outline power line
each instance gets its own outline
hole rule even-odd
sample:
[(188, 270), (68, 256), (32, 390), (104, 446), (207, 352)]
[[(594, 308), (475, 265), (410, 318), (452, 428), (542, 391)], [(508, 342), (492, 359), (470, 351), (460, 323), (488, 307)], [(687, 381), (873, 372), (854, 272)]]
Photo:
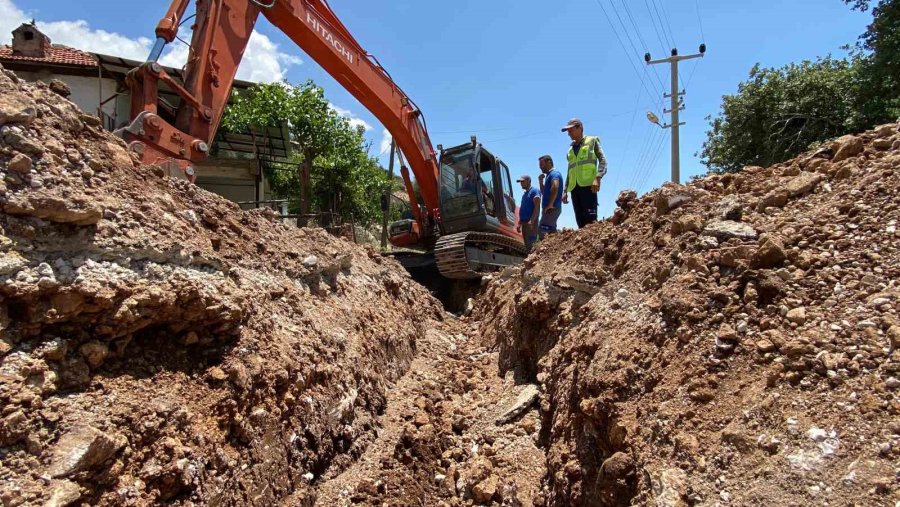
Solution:
[(687, 86), (683, 86), (683, 89), (687, 90), (687, 87), (689, 87), (693, 77), (695, 71), (696, 71), (697, 67), (699, 64), (699, 60), (698, 60), (696, 61), (695, 61), (690, 72), (688, 81), (687, 82)]
[(656, 21), (650, 8), (648, 0), (643, 0), (655, 32), (657, 36), (659, 42), (664, 52), (668, 52), (669, 48), (666, 47), (666, 42), (664, 42), (659, 30), (657, 27)]
[[(634, 168), (629, 183), (629, 188), (637, 190), (636, 186), (640, 178), (639, 177), (643, 167), (644, 167), (644, 162), (648, 155), (651, 149), (650, 147), (655, 145), (657, 137), (661, 134), (655, 130), (648, 130), (648, 135), (639, 155), (634, 164)], [(648, 129), (652, 129), (652, 125), (648, 124)]]
[[(666, 25), (671, 41), (673, 49), (677, 47), (677, 43), (673, 33), (667, 12), (665, 9), (665, 6), (660, 0), (659, 5), (660, 3), (659, 9), (662, 13), (661, 19), (665, 20)], [(654, 4), (654, 8), (657, 4), (657, 0), (651, 0)]]
[(651, 145), (639, 175), (638, 180), (635, 186), (635, 190), (639, 192), (644, 187), (646, 182), (652, 171), (660, 152), (661, 148), (665, 143), (667, 132), (663, 129), (656, 139), (655, 144)]
[(485, 144), (490, 143), (495, 143), (505, 141), (520, 139), (528, 137), (536, 136), (536, 135), (548, 133), (547, 129), (542, 129), (542, 130), (520, 135), (509, 137), (491, 140), (481, 141)]
[(622, 168), (624, 168), (631, 142), (634, 125), (637, 116), (638, 106), (641, 97), (640, 90), (637, 91), (635, 103), (635, 109), (633, 110), (632, 119), (627, 135), (625, 148), (623, 149), (622, 162), (619, 167), (619, 170), (615, 171), (616, 175), (614, 180), (613, 187), (614, 193), (618, 188), (617, 186), (622, 172)]
[[(637, 58), (640, 58), (640, 52), (637, 50), (629, 32), (622, 19), (617, 8), (612, 4), (612, 0), (610, 0), (610, 5), (620, 24), (625, 35), (629, 42), (634, 53)], [(599, 4), (600, 0), (598, 0)]]
[(699, 0), (695, 0), (696, 12), (700, 29), (701, 35), (701, 42), (705, 42), (705, 36), (703, 28), (702, 18), (700, 14)]
[(631, 179), (629, 183), (629, 187), (636, 190), (636, 186), (640, 178), (640, 173), (642, 172), (645, 162), (656, 143), (658, 138), (662, 133), (654, 129), (652, 124), (647, 124), (648, 132), (647, 139), (640, 151), (634, 166)]
[[(628, 29), (619, 13), (619, 11), (612, 2), (612, 0), (608, 0), (610, 1), (610, 5), (620, 24), (623, 32), (628, 40), (634, 53), (635, 58), (640, 62), (641, 54), (637, 49)], [(639, 30), (637, 34), (639, 40), (642, 40)], [(661, 90), (665, 90), (660, 81)], [(646, 46), (645, 51), (646, 53)]]
[(627, 16), (630, 20), (633, 27), (634, 27), (638, 37), (645, 52), (647, 51), (647, 45), (644, 40), (639, 29), (625, 0), (620, 0), (625, 10)]
[(667, 138), (668, 131), (663, 131), (659, 137), (655, 146), (652, 151), (652, 154), (647, 159), (640, 178), (635, 190), (639, 193), (644, 189), (652, 174), (653, 174), (653, 170), (661, 154), (661, 152)]
[[(635, 31), (645, 53), (649, 52), (648, 47), (642, 35), (638, 25), (635, 21), (630, 9), (625, 1), (626, 0), (620, 0), (631, 23)], [(664, 93), (665, 87), (658, 73), (654, 67), (653, 72), (656, 78), (657, 83), (660, 87), (661, 93)], [(639, 53), (638, 58), (642, 57)], [(646, 73), (646, 66), (645, 71)]]
[(650, 4), (651, 4), (655, 13), (662, 35), (665, 40), (664, 49), (669, 50), (673, 48), (674, 44), (669, 38), (664, 25), (663, 20), (656, 3), (655, 0), (650, 0)]
[(444, 134), (467, 133), (490, 132), (503, 131), (516, 130), (516, 127), (505, 127), (503, 128), (474, 129), (459, 130), (441, 131), (434, 131), (428, 132), (431, 134)]
[(605, 17), (621, 47), (626, 56), (627, 59), (636, 76), (641, 80), (641, 88), (645, 91), (652, 101), (654, 101), (654, 96), (647, 88), (643, 78), (632, 60), (628, 55), (628, 51), (626, 48), (624, 43), (618, 33), (606, 9), (600, 1), (601, 0), (595, 0), (596, 2), (603, 12)]
[[(659, 19), (659, 26), (663, 33), (663, 35), (666, 39), (666, 42), (671, 42), (670, 48), (674, 56), (675, 50), (678, 46), (678, 44), (675, 40), (675, 35), (672, 31), (672, 25), (669, 21), (669, 16), (666, 10), (665, 5), (660, 2), (661, 6), (657, 7), (656, 0), (649, 0), (653, 5), (653, 10), (656, 10), (656, 15)], [(685, 89), (684, 82), (680, 77), (678, 79), (681, 84), (681, 88)], [(666, 31), (666, 27), (668, 27), (668, 34)], [(665, 24), (663, 24), (663, 20), (665, 20)]]
[(662, 151), (662, 148), (665, 143), (666, 135), (663, 135), (661, 141), (658, 146), (655, 154), (651, 162), (648, 167), (647, 176), (640, 186), (642, 190), (645, 188), (646, 184), (651, 181), (650, 177), (653, 173), (653, 169), (658, 161)]

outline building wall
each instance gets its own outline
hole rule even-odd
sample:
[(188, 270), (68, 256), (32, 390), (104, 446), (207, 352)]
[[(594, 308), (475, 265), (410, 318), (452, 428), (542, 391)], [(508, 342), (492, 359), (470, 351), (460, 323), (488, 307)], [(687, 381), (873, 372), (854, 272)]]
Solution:
[[(198, 176), (197, 183), (200, 187), (236, 202), (256, 200), (256, 160), (243, 160), (212, 158), (194, 166)], [(48, 82), (53, 79), (58, 79), (66, 83), (70, 88), (72, 93), (69, 99), (87, 114), (96, 114), (101, 100), (101, 92), (104, 101), (116, 93), (116, 81), (112, 79), (101, 79), (97, 77), (62, 75), (45, 70), (16, 71), (17, 76), (27, 81), (41, 81)], [(127, 124), (130, 110), (130, 96), (127, 92), (104, 104), (103, 109), (105, 114), (116, 119), (113, 129)], [(262, 200), (273, 198), (264, 179)], [(111, 127), (105, 122), (104, 126)]]
[[(41, 81), (48, 82), (54, 78), (65, 82), (71, 90), (72, 95), (68, 98), (87, 114), (96, 114), (101, 100), (105, 100), (116, 93), (117, 85), (116, 80), (95, 77), (55, 74), (46, 70), (40, 70), (35, 72), (17, 71), (16, 75), (27, 81)], [(129, 97), (124, 94), (104, 104), (103, 110), (108, 116), (117, 118), (116, 128), (127, 122), (129, 113)]]
[[(198, 186), (236, 202), (256, 201), (256, 160), (241, 160), (212, 158), (195, 165)], [(263, 177), (261, 200), (273, 199), (267, 183)]]

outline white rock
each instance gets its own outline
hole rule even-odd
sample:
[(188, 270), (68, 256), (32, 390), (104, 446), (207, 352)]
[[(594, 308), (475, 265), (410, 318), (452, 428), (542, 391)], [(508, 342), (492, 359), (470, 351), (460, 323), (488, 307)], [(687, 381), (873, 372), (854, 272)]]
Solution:
[(827, 438), (828, 434), (825, 430), (816, 427), (812, 427), (811, 429), (807, 431), (807, 436), (812, 440), (818, 442), (824, 441)]
[(52, 267), (46, 263), (41, 263), (37, 268), (37, 272), (40, 277), (45, 278), (53, 278), (54, 274)]
[(303, 480), (309, 483), (313, 481), (315, 477), (313, 473), (309, 472), (306, 473), (302, 475)]
[(303, 261), (303, 265), (307, 267), (313, 267), (317, 265), (318, 263), (318, 258), (314, 255), (308, 255)]
[(868, 320), (864, 320), (857, 323), (856, 328), (862, 330), (862, 329), (871, 328), (877, 328), (878, 326), (873, 322)]

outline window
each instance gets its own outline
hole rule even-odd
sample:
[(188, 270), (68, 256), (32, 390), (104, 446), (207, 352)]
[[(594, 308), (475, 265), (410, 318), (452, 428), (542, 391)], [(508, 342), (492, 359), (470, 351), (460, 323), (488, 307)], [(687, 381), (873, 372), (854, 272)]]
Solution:
[(34, 32), (30, 31), (26, 31), (23, 33), (24, 39), (24, 40), (29, 41), (34, 40), (35, 36)]
[(493, 185), (493, 174), (494, 160), (482, 150), (481, 157), (480, 177), (482, 182), (482, 194), (486, 213), (492, 216), (496, 216), (496, 210), (495, 195)]
[(516, 203), (513, 192), (509, 169), (504, 162), (500, 161), (501, 177), (504, 186), (503, 191), (503, 195), (505, 203), (506, 214), (509, 221), (514, 222), (515, 218)]
[(474, 149), (468, 149), (460, 152), (452, 153), (445, 152), (441, 160), (441, 192), (442, 212), (445, 217), (463, 216), (478, 212), (478, 206), (477, 193), (480, 181), (473, 165)]

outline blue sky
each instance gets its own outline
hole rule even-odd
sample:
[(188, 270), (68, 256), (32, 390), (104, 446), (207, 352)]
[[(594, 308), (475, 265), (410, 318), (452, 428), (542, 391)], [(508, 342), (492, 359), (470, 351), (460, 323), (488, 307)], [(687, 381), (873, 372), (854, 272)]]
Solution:
[[(668, 134), (649, 124), (644, 115), (648, 109), (661, 113), (661, 83), (668, 92), (669, 72), (665, 66), (648, 71), (645, 84), (652, 96), (642, 90), (644, 44), (656, 58), (666, 56), (672, 38), (682, 54), (694, 53), (702, 40), (708, 45), (707, 57), (682, 64), (686, 110), (682, 112), (682, 178), (706, 172), (694, 154), (700, 150), (708, 123), (703, 117), (716, 114), (723, 94), (733, 93), (755, 63), (771, 67), (827, 54), (842, 55), (841, 45), (854, 42), (871, 17), (851, 10), (840, 0), (745, 1), (678, 0), (572, 0), (551, 3), (532, 0), (457, 0), (453, 2), (373, 0), (368, 1), (330, 0), (331, 6), (365, 49), (377, 56), (398, 83), (424, 110), (433, 142), (451, 146), (467, 141), (471, 133), (507, 162), (515, 174), (537, 174), (537, 156), (547, 152), (563, 167), (568, 139), (558, 128), (575, 115), (585, 122), (587, 134), (600, 136), (611, 166), (600, 195), (600, 215), (611, 215), (616, 194), (628, 186), (646, 192), (668, 180), (670, 163)], [(68, 1), (54, 0), (0, 0), (0, 27), (4, 33), (17, 16), (27, 15), (50, 27), (55, 41), (94, 51), (128, 53), (143, 52), (168, 1), (123, 2), (116, 0)], [(373, 154), (380, 155), (384, 130), (375, 118), (279, 31), (261, 19), (253, 45), (254, 68), (241, 69), (245, 77), (301, 82), (310, 78), (323, 86), (334, 106), (368, 128)], [(560, 224), (574, 227), (572, 210), (566, 205)], [(608, 22), (604, 7), (628, 51), (622, 49)], [(626, 36), (618, 17), (629, 31)]]

